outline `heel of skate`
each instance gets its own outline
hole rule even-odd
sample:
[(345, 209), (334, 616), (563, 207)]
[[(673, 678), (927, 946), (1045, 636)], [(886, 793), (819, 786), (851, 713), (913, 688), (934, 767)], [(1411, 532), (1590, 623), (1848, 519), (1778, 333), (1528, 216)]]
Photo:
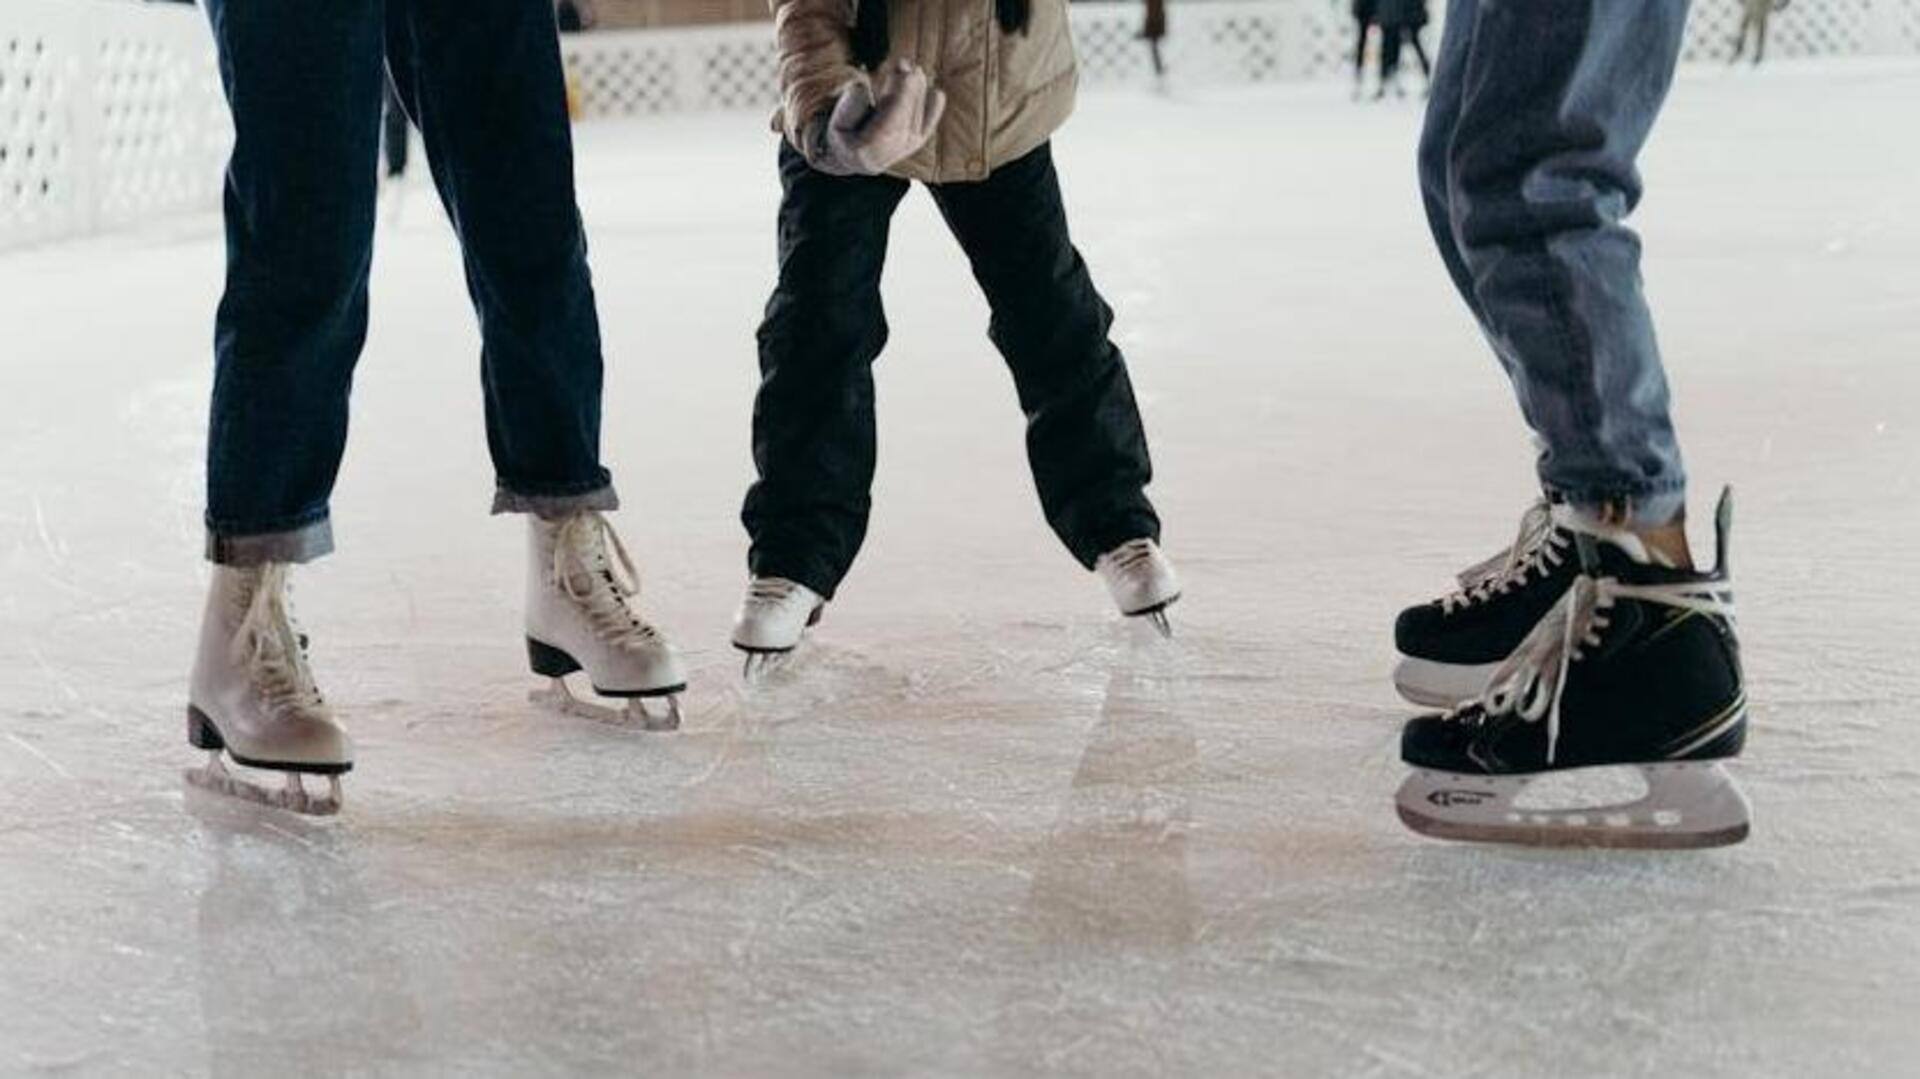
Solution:
[(557, 679), (581, 670), (581, 666), (571, 655), (560, 649), (528, 637), (526, 643), (531, 670), (537, 675)]
[(208, 717), (195, 706), (189, 705), (187, 711), (187, 740), (193, 747), (206, 750), (217, 751), (225, 748), (225, 743)]

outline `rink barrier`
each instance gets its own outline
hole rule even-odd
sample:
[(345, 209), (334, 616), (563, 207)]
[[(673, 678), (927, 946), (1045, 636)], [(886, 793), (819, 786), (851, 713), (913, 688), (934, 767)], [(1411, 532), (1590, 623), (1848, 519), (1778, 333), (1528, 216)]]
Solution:
[[(0, 249), (111, 230), (175, 213), (215, 208), (231, 129), (223, 108), (210, 38), (203, 16), (193, 8), (118, 0), (6, 0), (0, 11)], [(769, 26), (757, 23), (704, 28), (626, 31), (567, 36), (562, 43), (577, 106), (586, 119), (720, 109), (771, 109), (776, 103), (774, 50)], [(1180, 85), (1266, 83), (1347, 75), (1353, 43), (1348, 0), (1182, 0), (1170, 6), (1170, 33), (1162, 48), (1173, 80)], [(1770, 55), (1782, 57), (1920, 54), (1920, 0), (1796, 0), (1772, 25)], [(1147, 50), (1137, 37), (1144, 14), (1138, 2), (1074, 4), (1070, 12), (1086, 88), (1146, 86), (1154, 80)], [(1700, 0), (1694, 5), (1684, 56), (1691, 62), (1724, 61), (1731, 53), (1741, 0)], [(1430, 47), (1437, 42), (1437, 25), (1425, 35)]]
[(231, 139), (206, 22), (195, 8), (101, 0), (7, 0), (0, 12), (0, 249), (59, 237), (106, 231), (180, 211), (209, 208), (217, 203), (222, 166)]

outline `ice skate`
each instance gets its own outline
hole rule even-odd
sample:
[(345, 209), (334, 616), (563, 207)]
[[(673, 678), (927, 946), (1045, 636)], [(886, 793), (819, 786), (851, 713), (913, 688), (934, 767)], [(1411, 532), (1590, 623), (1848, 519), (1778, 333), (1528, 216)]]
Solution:
[[(608, 521), (597, 512), (582, 512), (556, 521), (529, 517), (526, 638), (532, 672), (550, 679), (548, 687), (531, 692), (530, 699), (564, 714), (656, 731), (678, 729), (682, 720), (677, 696), (687, 687), (680, 658), (662, 633), (638, 614), (639, 579), (631, 559)], [(574, 697), (565, 676), (584, 670), (597, 696), (625, 700), (618, 709)]]
[[(342, 806), (341, 776), (353, 767), (353, 745), (317, 688), (306, 654), (306, 640), (291, 616), (286, 564), (270, 564), (259, 568), (215, 567), (190, 686), (186, 734), (191, 745), (209, 752), (205, 765), (184, 772), (188, 783), (222, 794), (304, 814), (332, 815)], [(284, 773), (278, 786), (263, 785), (227, 767), (227, 760), (244, 768)], [(326, 777), (325, 794), (308, 792), (303, 775)]]
[(1163, 636), (1170, 638), (1173, 634), (1166, 610), (1182, 596), (1174, 567), (1154, 539), (1140, 538), (1128, 541), (1100, 556), (1094, 566), (1122, 616), (1144, 618)]
[[(1537, 845), (1669, 848), (1710, 847), (1738, 842), (1749, 833), (1748, 802), (1720, 763), (1743, 748), (1747, 716), (1726, 554), (1731, 500), (1724, 494), (1717, 517), (1718, 559), (1711, 575), (1639, 563), (1611, 567), (1595, 537), (1575, 535), (1581, 571), (1511, 657), (1501, 664), (1480, 699), (1452, 712), (1412, 719), (1403, 730), (1402, 757), (1417, 771), (1402, 784), (1396, 799), (1399, 816), (1412, 830), (1442, 838)], [(1523, 792), (1545, 775), (1629, 765), (1641, 772), (1647, 791), (1638, 797), (1569, 806), (1529, 806)]]
[(1436, 600), (1402, 611), (1395, 624), (1395, 642), (1400, 658), (1392, 677), (1396, 688), (1403, 698), (1425, 707), (1449, 709), (1477, 698), (1493, 673), (1564, 594), (1580, 571), (1573, 537), (1583, 533), (1597, 540), (1603, 562), (1610, 567), (1651, 561), (1645, 545), (1628, 530), (1600, 528), (1581, 520), (1569, 507), (1553, 505), (1542, 499), (1524, 512), (1516, 539), (1508, 549), (1459, 573), (1457, 590)]
[(755, 576), (750, 580), (747, 591), (735, 616), (732, 638), (734, 646), (744, 653), (743, 677), (752, 680), (772, 670), (796, 649), (807, 629), (819, 623), (824, 613), (825, 600), (817, 593), (803, 585), (784, 578)]

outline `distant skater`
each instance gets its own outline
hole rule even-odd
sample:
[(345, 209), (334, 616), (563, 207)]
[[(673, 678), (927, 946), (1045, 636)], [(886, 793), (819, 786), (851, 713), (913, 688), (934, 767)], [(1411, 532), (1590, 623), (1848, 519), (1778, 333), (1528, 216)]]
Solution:
[(1381, 30), (1380, 81), (1375, 98), (1383, 98), (1391, 91), (1397, 96), (1406, 96), (1399, 80), (1399, 70), (1402, 48), (1410, 45), (1416, 56), (1427, 84), (1431, 87), (1432, 65), (1420, 36), (1430, 18), (1426, 0), (1377, 0), (1377, 21)]
[(404, 178), (409, 160), (410, 126), (403, 102), (390, 77), (385, 82), (385, 95), (383, 109), (382, 145), (386, 180), (397, 181)]
[(1370, 29), (1376, 24), (1380, 0), (1352, 0), (1352, 14), (1355, 25), (1355, 44), (1353, 62), (1353, 98), (1357, 101), (1363, 96), (1367, 49)]
[(1738, 63), (1742, 58), (1750, 32), (1754, 40), (1753, 65), (1757, 66), (1764, 60), (1770, 19), (1773, 14), (1783, 11), (1787, 8), (1789, 0), (1743, 0), (1742, 18), (1737, 32), (1730, 64)]
[(1166, 72), (1160, 44), (1167, 34), (1167, 21), (1166, 0), (1145, 0), (1145, 20), (1140, 37), (1147, 42), (1156, 80), (1164, 80)]

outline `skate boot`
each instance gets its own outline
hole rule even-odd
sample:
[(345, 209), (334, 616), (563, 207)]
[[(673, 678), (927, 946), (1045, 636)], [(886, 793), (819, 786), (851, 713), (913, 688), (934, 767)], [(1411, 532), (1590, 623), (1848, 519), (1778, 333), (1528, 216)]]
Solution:
[(1173, 566), (1154, 539), (1140, 538), (1124, 543), (1100, 556), (1096, 562), (1095, 568), (1123, 616), (1145, 618), (1165, 637), (1172, 637), (1172, 628), (1166, 612), (1168, 607), (1180, 598), (1181, 591)]
[(1392, 676), (1396, 689), (1407, 701), (1427, 707), (1449, 709), (1478, 697), (1498, 667), (1558, 601), (1580, 573), (1574, 550), (1576, 535), (1585, 534), (1596, 540), (1605, 567), (1622, 567), (1651, 561), (1645, 545), (1630, 531), (1593, 526), (1565, 505), (1552, 505), (1543, 499), (1527, 509), (1512, 547), (1460, 573), (1458, 590), (1441, 598), (1403, 611), (1395, 623), (1395, 644), (1401, 658)]
[[(1587, 534), (1574, 537), (1581, 568), (1566, 591), (1496, 672), (1481, 698), (1452, 712), (1413, 719), (1403, 730), (1402, 757), (1417, 770), (1397, 792), (1398, 815), (1414, 831), (1442, 838), (1540, 845), (1681, 848), (1737, 843), (1749, 833), (1749, 805), (1718, 761), (1737, 756), (1743, 747), (1747, 715), (1727, 558), (1731, 498), (1723, 494), (1716, 522), (1718, 556), (1711, 575), (1641, 563), (1609, 564), (1601, 543)], [(1569, 808), (1529, 807), (1521, 793), (1540, 776), (1617, 766), (1637, 766), (1648, 790), (1637, 799)]]
[[(678, 729), (681, 718), (677, 696), (687, 685), (680, 659), (663, 634), (638, 614), (639, 580), (632, 561), (608, 521), (590, 510), (552, 521), (530, 516), (525, 638), (533, 673), (552, 679), (547, 688), (530, 693), (530, 699), (565, 714), (658, 731)], [(584, 669), (596, 695), (625, 700), (625, 709), (614, 709), (578, 699), (570, 692), (564, 676)], [(663, 698), (663, 708), (650, 708), (649, 702)]]
[(750, 580), (747, 591), (735, 616), (732, 638), (734, 646), (746, 654), (742, 676), (750, 680), (767, 671), (797, 647), (806, 630), (817, 624), (823, 616), (825, 601), (820, 595), (803, 585), (784, 578), (755, 576)]
[[(322, 697), (309, 667), (305, 639), (291, 616), (287, 565), (271, 564), (258, 567), (215, 567), (191, 679), (186, 731), (191, 745), (209, 751), (207, 763), (184, 774), (190, 785), (307, 815), (337, 814), (342, 804), (340, 776), (353, 767), (353, 745)], [(227, 768), (222, 753), (234, 763), (252, 769), (284, 772), (282, 787), (261, 786)], [(328, 792), (322, 795), (309, 794), (301, 778), (305, 773), (328, 778)]]

